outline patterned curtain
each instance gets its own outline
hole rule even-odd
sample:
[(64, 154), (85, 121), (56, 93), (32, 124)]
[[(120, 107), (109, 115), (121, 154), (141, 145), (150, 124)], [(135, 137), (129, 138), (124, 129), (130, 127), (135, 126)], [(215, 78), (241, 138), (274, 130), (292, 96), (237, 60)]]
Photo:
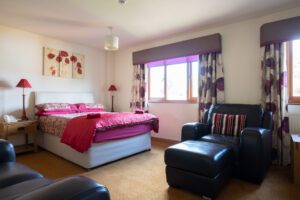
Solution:
[(219, 103), (224, 103), (224, 74), (221, 57), (221, 53), (210, 53), (204, 54), (199, 56), (200, 73), (199, 78), (199, 121), (202, 121), (204, 117), (204, 112), (209, 109), (212, 104)]
[(287, 111), (288, 105), (287, 77), (286, 54), (286, 43), (282, 43), (280, 44), (273, 44), (262, 47), (263, 56), (262, 63), (262, 86), (263, 88), (262, 103), (265, 107), (265, 108), (273, 113), (273, 117), (274, 127), (272, 137), (272, 144), (277, 156), (277, 163), (282, 165), (286, 165), (290, 163), (290, 142), (289, 127)]
[(136, 110), (137, 109), (145, 110), (146, 108), (146, 100), (145, 95), (146, 91), (145, 72), (145, 65), (143, 64), (139, 64), (141, 65), (136, 65), (134, 66), (133, 75), (132, 94), (132, 98), (130, 103), (130, 107), (132, 111)]

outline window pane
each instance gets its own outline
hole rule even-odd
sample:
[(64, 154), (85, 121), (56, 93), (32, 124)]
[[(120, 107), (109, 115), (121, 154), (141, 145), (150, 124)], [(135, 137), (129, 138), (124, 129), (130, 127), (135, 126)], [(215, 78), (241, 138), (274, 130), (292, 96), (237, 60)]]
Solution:
[(158, 66), (160, 67), (156, 67), (150, 68), (150, 98), (164, 98), (164, 66)]
[(182, 64), (167, 65), (167, 100), (187, 100), (187, 64), (185, 63), (180, 63)]
[(293, 92), (292, 90), (293, 96), (300, 96), (300, 40), (296, 40), (294, 41), (293, 42), (293, 51), (292, 49), (293, 55), (293, 62), (292, 60), (293, 66), (293, 75), (292, 73), (293, 79), (292, 77), (293, 83)]
[(198, 68), (199, 63), (197, 62), (192, 62), (192, 77), (191, 75), (192, 81), (192, 97), (198, 97), (198, 72), (199, 66)]

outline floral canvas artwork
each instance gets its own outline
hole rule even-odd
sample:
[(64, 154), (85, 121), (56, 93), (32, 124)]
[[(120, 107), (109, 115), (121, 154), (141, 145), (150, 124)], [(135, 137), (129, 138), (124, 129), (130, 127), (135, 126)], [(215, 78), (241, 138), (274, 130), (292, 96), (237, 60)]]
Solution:
[(85, 70), (84, 63), (85, 59), (84, 55), (76, 53), (72, 53), (68, 51), (62, 50), (58, 50), (50, 48), (44, 47), (44, 59), (43, 74), (46, 76), (69, 78), (83, 79), (85, 75)]
[(71, 60), (73, 64), (73, 78), (79, 79), (83, 79), (85, 74), (84, 61), (84, 55), (75, 53), (73, 53), (72, 57), (71, 55)]
[(44, 67), (43, 71), (44, 75), (49, 76), (58, 77), (59, 75), (59, 66), (60, 62), (59, 55), (59, 51), (54, 49), (48, 48), (44, 48)]
[(60, 65), (59, 65), (60, 67), (59, 72), (60, 70), (60, 77), (68, 78), (72, 78), (72, 66), (71, 57), (71, 53), (66, 51), (60, 51), (59, 56)]

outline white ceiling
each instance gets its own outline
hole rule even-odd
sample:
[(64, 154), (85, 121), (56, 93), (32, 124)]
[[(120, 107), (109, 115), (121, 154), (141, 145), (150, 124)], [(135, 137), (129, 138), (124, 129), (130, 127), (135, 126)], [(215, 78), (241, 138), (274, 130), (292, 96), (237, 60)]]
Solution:
[(120, 44), (121, 48), (127, 46), (157, 39), (161, 39), (175, 34), (197, 30), (208, 25), (220, 24), (269, 13), (300, 4), (300, 0), (128, 0), (125, 5), (118, 4), (118, 0), (0, 0), (0, 24), (9, 26), (51, 37), (63, 40), (103, 49), (104, 37), (109, 34), (107, 27), (114, 26), (114, 33), (120, 37)]

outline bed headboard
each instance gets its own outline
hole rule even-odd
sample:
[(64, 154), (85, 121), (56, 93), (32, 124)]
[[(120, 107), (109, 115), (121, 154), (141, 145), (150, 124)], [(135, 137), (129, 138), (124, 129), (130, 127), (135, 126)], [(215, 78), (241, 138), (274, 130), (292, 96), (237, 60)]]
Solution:
[(84, 92), (35, 92), (35, 105), (45, 103), (95, 103), (94, 98), (92, 93)]

